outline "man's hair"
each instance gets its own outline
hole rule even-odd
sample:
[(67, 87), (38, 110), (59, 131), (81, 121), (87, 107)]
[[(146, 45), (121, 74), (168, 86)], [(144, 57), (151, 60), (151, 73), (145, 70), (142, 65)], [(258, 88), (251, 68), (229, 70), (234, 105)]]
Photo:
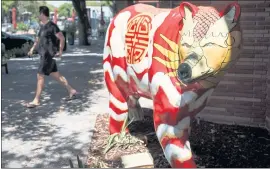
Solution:
[(43, 14), (48, 17), (49, 17), (49, 8), (46, 6), (40, 6), (39, 9), (40, 15), (42, 13)]

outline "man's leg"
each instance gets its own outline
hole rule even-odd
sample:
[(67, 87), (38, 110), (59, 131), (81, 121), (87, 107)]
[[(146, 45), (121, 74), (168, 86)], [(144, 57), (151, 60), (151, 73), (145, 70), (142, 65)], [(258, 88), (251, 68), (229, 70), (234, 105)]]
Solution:
[(39, 105), (40, 105), (40, 99), (41, 95), (44, 85), (44, 75), (39, 73), (37, 75), (37, 84), (36, 93), (35, 97), (33, 101), (27, 104), (27, 107), (32, 108), (30, 107), (35, 107)]
[(67, 89), (69, 93), (70, 98), (71, 97), (78, 92), (68, 84), (68, 82), (65, 77), (60, 74), (58, 70), (57, 72), (52, 72), (50, 75)]

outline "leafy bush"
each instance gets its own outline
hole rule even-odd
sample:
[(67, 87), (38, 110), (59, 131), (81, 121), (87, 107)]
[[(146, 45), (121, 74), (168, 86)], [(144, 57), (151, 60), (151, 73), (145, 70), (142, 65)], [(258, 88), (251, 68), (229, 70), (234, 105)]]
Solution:
[(23, 31), (28, 31), (29, 29), (29, 25), (25, 24), (20, 22), (19, 24), (18, 22), (17, 29)]

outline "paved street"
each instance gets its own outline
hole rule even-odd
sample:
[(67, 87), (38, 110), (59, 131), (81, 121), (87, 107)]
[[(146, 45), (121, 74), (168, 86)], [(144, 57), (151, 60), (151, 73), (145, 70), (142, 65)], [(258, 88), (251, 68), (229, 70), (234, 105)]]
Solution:
[(82, 94), (80, 99), (70, 102), (66, 102), (61, 99), (67, 95), (66, 90), (50, 77), (46, 77), (46, 81), (44, 91), (42, 97), (42, 105), (34, 109), (28, 109), (21, 105), (22, 103), (33, 99), (35, 93), (36, 83), (36, 71), (38, 64), (38, 58), (32, 59), (25, 58), (21, 59), (13, 59), (8, 62), (9, 70), (9, 74), (2, 73), (2, 167), (10, 167), (14, 168), (27, 167), (58, 168), (69, 167), (68, 159), (72, 159), (75, 164), (77, 154), (85, 158), (89, 147), (90, 140), (94, 127), (95, 120), (97, 113), (106, 113), (107, 103), (107, 93), (103, 81), (102, 59), (103, 41), (99, 40), (94, 42), (92, 46), (88, 47), (69, 46), (61, 61), (58, 61), (58, 68), (67, 79), (72, 86), (73, 86)]

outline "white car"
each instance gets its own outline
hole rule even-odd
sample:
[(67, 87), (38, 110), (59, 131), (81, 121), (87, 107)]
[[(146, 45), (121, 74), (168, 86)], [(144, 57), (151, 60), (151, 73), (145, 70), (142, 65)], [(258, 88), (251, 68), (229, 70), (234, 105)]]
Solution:
[(2, 26), (1, 30), (4, 32), (12, 32), (13, 28), (12, 24), (10, 23), (4, 23), (0, 26)]

